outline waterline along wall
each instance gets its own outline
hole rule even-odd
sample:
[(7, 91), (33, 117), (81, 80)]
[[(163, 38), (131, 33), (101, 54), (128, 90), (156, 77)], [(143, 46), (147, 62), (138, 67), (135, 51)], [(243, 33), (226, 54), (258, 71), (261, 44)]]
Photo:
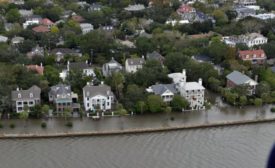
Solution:
[(256, 119), (250, 120), (236, 121), (218, 122), (206, 124), (186, 125), (170, 127), (153, 128), (135, 129), (122, 130), (112, 131), (101, 131), (99, 132), (95, 131), (91, 132), (82, 132), (62, 133), (49, 133), (41, 134), (37, 133), (19, 134), (11, 134), (3, 133), (5, 134), (0, 134), (0, 139), (5, 139), (20, 138), (24, 139), (29, 138), (51, 138), (72, 137), (90, 136), (115, 135), (126, 134), (147, 133), (157, 132), (172, 131), (181, 130), (194, 129), (198, 129), (216, 127), (231, 126), (238, 125), (255, 124), (262, 123), (271, 122), (275, 121), (275, 118), (270, 118), (266, 119)]

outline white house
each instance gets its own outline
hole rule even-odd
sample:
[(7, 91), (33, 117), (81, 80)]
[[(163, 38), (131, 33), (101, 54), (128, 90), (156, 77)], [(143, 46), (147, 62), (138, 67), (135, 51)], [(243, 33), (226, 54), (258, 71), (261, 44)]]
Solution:
[(37, 15), (32, 15), (34, 16), (31, 16), (28, 18), (26, 20), (23, 24), (23, 28), (25, 29), (29, 26), (32, 25), (36, 25), (37, 23), (37, 25), (41, 23), (39, 22), (43, 19), (41, 17)]
[(6, 43), (8, 41), (8, 37), (0, 35), (0, 42)]
[(140, 58), (132, 58), (126, 59), (125, 66), (125, 71), (129, 73), (133, 73), (137, 72), (137, 70), (142, 68), (144, 63), (145, 63), (144, 57)]
[(92, 24), (88, 23), (81, 23), (80, 26), (82, 33), (82, 34), (86, 34), (93, 30), (94, 30), (94, 28)]
[(23, 112), (25, 107), (29, 108), (33, 107), (41, 102), (40, 98), (41, 90), (40, 88), (34, 85), (30, 88), (26, 90), (24, 90), (17, 88), (17, 90), (13, 91), (12, 91), (11, 95), (13, 107), (17, 113)]
[(157, 85), (153, 85), (146, 89), (146, 91), (150, 93), (154, 93), (156, 95), (162, 96), (161, 97), (164, 102), (168, 102), (172, 101), (172, 100), (174, 96), (177, 92), (175, 85), (176, 84), (155, 84)]
[(259, 45), (267, 43), (268, 39), (261, 34), (257, 33), (249, 33), (251, 34), (236, 36), (231, 36), (223, 37), (223, 39), (222, 39), (225, 43), (226, 44), (231, 46), (235, 46), (237, 44), (241, 44), (239, 43), (245, 44), (249, 47), (252, 47), (256, 45)]
[(112, 91), (111, 90), (110, 86), (104, 85), (103, 83), (99, 84), (101, 85), (95, 86), (90, 83), (86, 83), (88, 84), (83, 88), (83, 99), (85, 111), (93, 111), (97, 109), (103, 110), (104, 111), (109, 110), (112, 108), (112, 104), (114, 101), (114, 95)]
[(175, 88), (179, 91), (180, 95), (186, 99), (189, 103), (190, 108), (193, 110), (200, 110), (205, 108), (204, 105), (204, 95), (205, 89), (202, 84), (202, 80), (200, 78), (198, 82), (186, 82), (186, 71), (184, 70), (183, 69), (182, 73), (176, 73), (168, 74), (168, 77), (172, 78), (175, 85)]

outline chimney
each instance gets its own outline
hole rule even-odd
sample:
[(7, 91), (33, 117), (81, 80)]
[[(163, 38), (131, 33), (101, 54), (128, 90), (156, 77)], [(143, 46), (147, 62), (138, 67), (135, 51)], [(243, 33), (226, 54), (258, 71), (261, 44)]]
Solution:
[(144, 59), (144, 55), (142, 55), (142, 59)]
[(43, 63), (41, 61), (40, 66), (42, 69), (43, 67)]
[(16, 89), (18, 92), (20, 90), (18, 86)]
[(202, 84), (202, 80), (203, 79), (199, 78), (198, 82), (201, 86)]
[(84, 61), (87, 63), (85, 64), (88, 64), (88, 60)]
[(105, 84), (104, 83), (104, 81), (101, 81), (101, 85)]
[(255, 81), (258, 82), (258, 75), (255, 75)]
[(186, 70), (184, 68), (182, 71), (183, 76), (186, 76)]

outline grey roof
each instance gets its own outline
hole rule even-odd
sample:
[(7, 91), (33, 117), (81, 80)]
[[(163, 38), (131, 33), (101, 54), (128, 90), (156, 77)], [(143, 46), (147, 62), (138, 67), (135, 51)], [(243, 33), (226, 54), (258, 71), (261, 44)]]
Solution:
[(144, 58), (130, 58), (125, 60), (127, 61), (129, 65), (143, 65), (145, 61)]
[(56, 48), (50, 51), (51, 54), (55, 54), (59, 52), (63, 54), (80, 54), (78, 52), (72, 49), (66, 48)]
[(93, 97), (97, 95), (108, 96), (112, 96), (114, 95), (112, 91), (111, 90), (110, 86), (104, 85), (106, 84), (102, 84), (97, 86), (91, 85), (86, 85), (83, 89), (84, 95), (82, 96), (87, 97)]
[(20, 90), (12, 91), (11, 96), (12, 100), (15, 101), (19, 100), (34, 99), (40, 99), (41, 90), (38, 86), (34, 85), (32, 87), (27, 90)]
[(161, 54), (156, 51), (151, 52), (153, 53), (148, 53), (146, 54), (146, 58), (149, 60), (164, 60), (164, 58)]
[(52, 95), (58, 95), (67, 94), (71, 94), (71, 86), (62, 84), (58, 84), (58, 85), (53, 86), (50, 88), (50, 92), (48, 92)]
[(80, 70), (87, 69), (91, 68), (91, 65), (86, 62), (70, 62), (69, 64), (69, 68), (72, 70), (78, 70), (79, 69)]
[(175, 85), (176, 84), (155, 84), (157, 85), (152, 85), (151, 88), (155, 94), (160, 95), (161, 95), (166, 91), (168, 90), (175, 94), (176, 92), (177, 94), (177, 91)]
[(227, 79), (233, 82), (237, 85), (245, 84), (247, 81), (252, 80), (251, 78), (246, 75), (241, 73), (238, 71), (234, 71), (232, 72), (226, 76)]

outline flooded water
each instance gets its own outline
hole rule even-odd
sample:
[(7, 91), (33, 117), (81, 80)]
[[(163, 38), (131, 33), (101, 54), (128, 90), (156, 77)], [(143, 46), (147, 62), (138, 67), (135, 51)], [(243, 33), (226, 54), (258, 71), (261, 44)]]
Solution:
[(0, 140), (0, 167), (3, 168), (67, 168), (261, 168), (265, 167), (267, 157), (275, 138), (275, 122), (270, 123), (249, 125), (211, 128), (177, 131), (158, 133), (151, 133), (134, 135), (134, 134), (114, 136), (84, 137), (67, 138), (45, 139), (20, 139)]

